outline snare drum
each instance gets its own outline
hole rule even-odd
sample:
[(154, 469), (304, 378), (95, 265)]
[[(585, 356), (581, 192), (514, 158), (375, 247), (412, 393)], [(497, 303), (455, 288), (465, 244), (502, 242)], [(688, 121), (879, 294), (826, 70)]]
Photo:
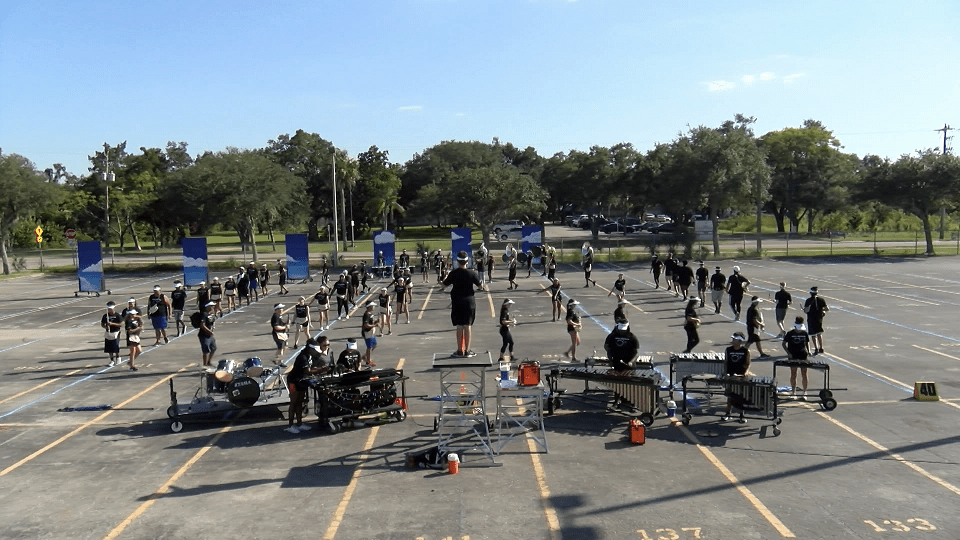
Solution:
[(243, 368), (247, 377), (257, 377), (261, 375), (263, 371), (261, 360), (257, 357), (251, 357), (244, 361)]
[(236, 362), (233, 360), (219, 360), (215, 374), (216, 379), (221, 382), (228, 383), (234, 379), (234, 371), (237, 366)]

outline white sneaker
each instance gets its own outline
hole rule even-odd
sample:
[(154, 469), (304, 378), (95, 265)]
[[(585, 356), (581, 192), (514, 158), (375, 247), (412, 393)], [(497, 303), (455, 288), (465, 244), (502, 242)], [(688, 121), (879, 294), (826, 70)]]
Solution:
[(301, 431), (295, 426), (291, 426), (289, 427), (284, 429), (284, 431), (294, 434), (297, 434)]
[(307, 431), (311, 430), (311, 427), (308, 425), (303, 424), (295, 427), (300, 430), (298, 431)]

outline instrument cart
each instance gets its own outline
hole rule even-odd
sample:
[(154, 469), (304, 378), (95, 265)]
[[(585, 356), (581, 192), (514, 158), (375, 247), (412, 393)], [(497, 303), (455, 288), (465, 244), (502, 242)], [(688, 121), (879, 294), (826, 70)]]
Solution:
[[(818, 392), (820, 406), (827, 411), (831, 411), (835, 409), (838, 404), (837, 400), (833, 398), (833, 391), (838, 390), (846, 390), (843, 388), (835, 388), (831, 389), (830, 382), (830, 365), (817, 360), (809, 360), (778, 360), (774, 361), (773, 375), (775, 380), (777, 368), (804, 368), (822, 372), (823, 376), (823, 383)], [(808, 401), (804, 396), (798, 396), (786, 394), (780, 394), (779, 399), (786, 401)]]
[[(774, 436), (780, 435), (779, 425), (782, 421), (778, 407), (778, 395), (775, 380), (771, 377), (737, 376), (688, 376), (683, 379), (683, 404), (681, 417), (683, 425), (689, 425), (695, 410), (698, 415), (714, 415), (725, 410), (728, 399), (734, 404), (730, 415), (737, 415), (742, 424), (746, 418), (751, 418), (770, 421)], [(690, 384), (697, 386), (698, 400), (690, 399), (688, 392)], [(703, 384), (706, 389), (700, 388)]]
[(306, 380), (314, 391), (314, 408), (321, 424), (331, 433), (340, 432), (345, 421), (354, 421), (364, 417), (383, 415), (399, 422), (407, 418), (405, 385), (407, 378), (400, 369), (380, 369), (351, 372), (340, 375), (327, 376)]

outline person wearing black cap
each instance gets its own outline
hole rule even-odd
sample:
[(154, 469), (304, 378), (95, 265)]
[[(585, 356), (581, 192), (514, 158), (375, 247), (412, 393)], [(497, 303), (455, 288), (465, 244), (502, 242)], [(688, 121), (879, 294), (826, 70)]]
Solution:
[(177, 336), (179, 336), (186, 332), (186, 325), (183, 319), (183, 315), (185, 310), (185, 305), (187, 298), (187, 292), (184, 290), (181, 282), (178, 281), (174, 283), (175, 290), (171, 292), (171, 306), (177, 330)]
[(161, 338), (165, 344), (169, 342), (166, 332), (170, 303), (161, 291), (161, 287), (158, 285), (153, 287), (153, 292), (148, 298), (148, 306), (147, 311), (151, 321), (152, 326), (155, 331), (155, 341), (154, 346), (161, 345)]
[(500, 353), (499, 360), (503, 362), (505, 353), (509, 348), (509, 357), (513, 359), (514, 341), (510, 332), (510, 326), (516, 326), (516, 319), (512, 318), (509, 312), (510, 305), (515, 304), (513, 300), (508, 298), (504, 300), (500, 311), (499, 324), (499, 330), (502, 341), (502, 345)]
[(709, 278), (709, 272), (704, 266), (704, 262), (699, 260), (699, 266), (695, 273), (697, 288), (697, 294), (700, 300), (699, 307), (703, 308), (705, 305), (707, 282)]
[(715, 266), (715, 274), (710, 277), (711, 299), (715, 309), (715, 314), (719, 314), (721, 310), (723, 295), (725, 291), (727, 278), (721, 271), (721, 266)]
[(124, 322), (121, 316), (115, 310), (115, 303), (111, 301), (106, 304), (107, 312), (101, 317), (101, 326), (105, 329), (104, 346), (104, 352), (108, 354), (110, 362), (109, 366), (114, 366), (120, 364), (119, 335), (121, 330), (124, 326)]
[(749, 286), (750, 282), (745, 276), (741, 275), (739, 266), (733, 266), (733, 274), (728, 279), (726, 291), (729, 296), (730, 307), (735, 316), (735, 321), (739, 321), (741, 313), (741, 306), (744, 294)]
[[(810, 352), (810, 338), (808, 333), (804, 324), (804, 317), (798, 315), (795, 320), (794, 328), (787, 332), (783, 337), (782, 346), (787, 353), (790, 360), (806, 361)], [(801, 400), (805, 399), (806, 392), (808, 387), (807, 367), (800, 367), (802, 387), (800, 397)], [(790, 382), (792, 395), (796, 395), (797, 391), (796, 381), (797, 375), (797, 366), (791, 366)]]
[(342, 371), (359, 371), (361, 359), (361, 355), (358, 350), (355, 338), (349, 338), (346, 343), (346, 347), (338, 357), (337, 364), (338, 369)]
[(746, 313), (747, 339), (747, 349), (751, 343), (755, 343), (759, 354), (761, 358), (767, 358), (770, 356), (762, 351), (761, 341), (760, 333), (764, 330), (764, 325), (762, 313), (760, 309), (760, 303), (764, 301), (757, 296), (751, 297), (751, 304)]
[(659, 259), (658, 255), (653, 255), (652, 258), (650, 271), (653, 275), (655, 286), (658, 289), (660, 285), (660, 278), (664, 268), (664, 263)]
[(576, 348), (580, 343), (579, 333), (582, 326), (580, 316), (577, 310), (576, 306), (581, 303), (576, 300), (571, 298), (568, 302), (566, 307), (567, 311), (566, 318), (567, 332), (571, 340), (571, 347), (565, 352), (565, 356), (572, 358), (573, 361), (577, 361), (576, 354)]
[(289, 327), (288, 322), (283, 320), (282, 316), (282, 312), (285, 305), (279, 303), (274, 306), (274, 313), (272, 314), (270, 324), (272, 337), (275, 343), (276, 348), (275, 361), (280, 359), (286, 347), (288, 337), (287, 332)]
[(377, 347), (376, 332), (379, 323), (375, 319), (373, 311), (377, 304), (372, 300), (365, 305), (365, 311), (362, 316), (361, 330), (361, 334), (364, 340), (366, 347), (364, 358), (365, 364), (372, 367), (377, 365), (372, 360), (372, 351)]
[(698, 333), (698, 329), (701, 321), (696, 310), (696, 306), (699, 299), (696, 297), (688, 297), (684, 313), (684, 323), (683, 327), (687, 336), (687, 344), (684, 353), (690, 353), (692, 350), (700, 341)]
[[(732, 344), (725, 349), (725, 371), (727, 376), (745, 376), (748, 372), (750, 365), (750, 355), (749, 350), (744, 347), (745, 338), (742, 332), (735, 332), (732, 337)], [(729, 398), (727, 403), (725, 412), (721, 419), (725, 421), (729, 420), (733, 405), (733, 399)], [(746, 423), (742, 411), (738, 422)]]
[(214, 335), (214, 328), (216, 319), (212, 313), (215, 302), (208, 302), (202, 309), (203, 315), (200, 320), (200, 326), (198, 330), (198, 338), (200, 343), (202, 354), (202, 366), (211, 366), (213, 356), (217, 349), (216, 342)]
[(451, 322), (456, 328), (457, 349), (455, 356), (473, 356), (477, 355), (471, 350), (472, 326), (475, 319), (476, 306), (474, 295), (475, 287), (484, 291), (484, 287), (476, 271), (467, 268), (468, 256), (466, 252), (460, 251), (457, 255), (457, 267), (450, 272), (443, 281), (439, 291), (443, 292), (447, 286), (451, 286)]
[(813, 351), (812, 355), (822, 354), (824, 352), (822, 339), (823, 327), (823, 319), (829, 308), (824, 300), (818, 296), (818, 287), (815, 286), (810, 288), (810, 296), (805, 302), (803, 309), (807, 316), (808, 330), (813, 347)]
[[(303, 425), (303, 413), (304, 405), (308, 395), (306, 380), (310, 375), (320, 373), (328, 370), (330, 366), (313, 366), (314, 361), (321, 357), (324, 349), (317, 340), (309, 337), (305, 346), (296, 356), (292, 367), (286, 376), (286, 380), (290, 397), (290, 404), (288, 414), (288, 420), (289, 424), (285, 431), (295, 434), (309, 430), (309, 426)], [(326, 341), (326, 336), (320, 336), (322, 340)]]

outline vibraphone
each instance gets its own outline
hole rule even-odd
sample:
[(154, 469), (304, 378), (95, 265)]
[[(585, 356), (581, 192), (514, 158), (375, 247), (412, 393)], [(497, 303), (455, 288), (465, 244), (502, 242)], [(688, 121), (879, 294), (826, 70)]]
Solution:
[[(711, 394), (725, 396), (735, 409), (739, 410), (739, 417), (743, 419), (747, 417), (770, 420), (774, 436), (779, 435), (781, 431), (778, 427), (782, 420), (778, 412), (778, 395), (774, 377), (738, 376), (721, 375), (722, 376), (703, 379), (712, 389)], [(684, 398), (682, 419), (683, 425), (689, 425), (692, 415), (688, 407), (688, 400)], [(695, 378), (688, 377), (683, 379), (684, 394), (686, 398), (688, 382)], [(700, 407), (701, 414), (711, 414), (716, 412)], [(726, 404), (721, 405), (725, 408)]]
[(351, 372), (343, 374), (315, 378), (307, 381), (314, 391), (315, 411), (322, 425), (334, 433), (340, 431), (344, 420), (355, 420), (363, 416), (384, 414), (398, 421), (403, 421), (406, 417), (406, 406), (405, 383), (407, 379), (402, 370), (392, 369)]
[[(774, 360), (773, 376), (776, 380), (777, 370), (778, 367), (785, 368), (805, 368), (809, 370), (814, 370), (822, 372), (823, 376), (823, 384), (818, 393), (820, 404), (822, 408), (829, 411), (833, 410), (837, 407), (838, 403), (833, 397), (833, 390), (845, 390), (840, 388), (831, 389), (830, 384), (830, 366), (826, 363), (818, 360), (810, 359), (805, 360)], [(781, 395), (779, 399), (786, 400), (800, 400), (802, 396), (786, 395)]]
[(617, 395), (622, 401), (630, 404), (633, 409), (640, 412), (640, 421), (647, 426), (652, 425), (659, 403), (659, 390), (664, 381), (663, 377), (658, 371), (651, 369), (634, 370), (615, 372), (608, 368), (601, 368), (557, 365), (549, 369), (546, 377), (549, 388), (547, 412), (551, 414), (561, 405), (560, 396), (566, 392), (558, 388), (559, 379), (564, 378), (578, 379), (599, 384)]
[(671, 355), (669, 359), (670, 365), (670, 381), (671, 387), (678, 387), (686, 377), (697, 375), (712, 375), (719, 376), (725, 374), (725, 357), (723, 353), (676, 353)]

